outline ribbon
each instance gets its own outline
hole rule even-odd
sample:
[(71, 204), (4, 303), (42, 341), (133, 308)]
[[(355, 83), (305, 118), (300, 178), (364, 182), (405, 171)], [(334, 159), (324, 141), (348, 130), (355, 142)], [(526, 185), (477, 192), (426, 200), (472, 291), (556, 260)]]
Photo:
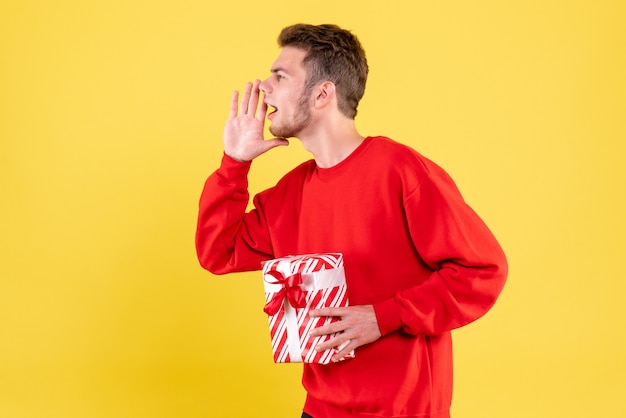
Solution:
[(300, 286), (302, 283), (302, 278), (301, 273), (296, 273), (285, 278), (279, 271), (271, 270), (266, 273), (272, 276), (277, 280), (274, 282), (268, 282), (268, 283), (280, 285), (282, 286), (281, 290), (275, 293), (269, 302), (264, 307), (264, 312), (269, 315), (275, 315), (280, 309), (284, 299), (286, 297), (290, 305), (295, 308), (301, 308), (306, 307), (306, 295)]

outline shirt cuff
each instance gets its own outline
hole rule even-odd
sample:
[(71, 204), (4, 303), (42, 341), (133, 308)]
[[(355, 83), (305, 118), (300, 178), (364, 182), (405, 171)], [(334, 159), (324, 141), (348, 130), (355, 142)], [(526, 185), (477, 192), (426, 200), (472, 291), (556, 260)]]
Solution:
[(402, 324), (401, 320), (402, 316), (402, 306), (393, 297), (373, 305), (375, 313), (377, 318), (379, 330), (383, 336), (393, 331), (400, 329)]
[(237, 161), (224, 153), (222, 158), (220, 167), (218, 171), (223, 179), (237, 179), (242, 178), (246, 178), (251, 166), (252, 161), (246, 162)]

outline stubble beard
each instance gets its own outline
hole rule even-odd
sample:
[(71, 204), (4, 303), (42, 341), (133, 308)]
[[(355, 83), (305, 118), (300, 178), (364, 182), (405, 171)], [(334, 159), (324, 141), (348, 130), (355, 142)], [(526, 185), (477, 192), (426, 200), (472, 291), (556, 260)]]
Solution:
[(288, 138), (297, 137), (300, 132), (301, 132), (310, 125), (312, 120), (311, 113), (308, 103), (308, 98), (309, 94), (305, 91), (298, 100), (296, 110), (291, 120), (283, 122), (283, 124), (273, 124), (268, 128), (271, 134), (278, 138)]

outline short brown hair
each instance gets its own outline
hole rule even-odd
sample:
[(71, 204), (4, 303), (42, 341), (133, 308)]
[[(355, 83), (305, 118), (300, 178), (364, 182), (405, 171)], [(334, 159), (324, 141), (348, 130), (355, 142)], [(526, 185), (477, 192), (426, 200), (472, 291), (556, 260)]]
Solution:
[(297, 24), (287, 27), (282, 30), (278, 38), (279, 47), (291, 46), (307, 51), (303, 64), (307, 70), (306, 91), (309, 92), (312, 87), (319, 82), (328, 80), (336, 85), (339, 110), (348, 117), (353, 119), (356, 115), (358, 104), (364, 93), (368, 72), (368, 66), (365, 53), (357, 37), (350, 32), (332, 24), (315, 25), (303, 24)]

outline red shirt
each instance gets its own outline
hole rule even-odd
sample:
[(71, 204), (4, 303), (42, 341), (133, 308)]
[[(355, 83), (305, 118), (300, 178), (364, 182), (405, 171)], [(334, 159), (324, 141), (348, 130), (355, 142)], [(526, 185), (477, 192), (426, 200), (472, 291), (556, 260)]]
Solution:
[(331, 168), (318, 168), (313, 160), (301, 164), (282, 178), (276, 185), (254, 197), (255, 209), (245, 214), (248, 200), (247, 179), (250, 163), (239, 163), (225, 155), (220, 168), (208, 178), (201, 197), (196, 242), (200, 264), (215, 274), (261, 269), (261, 261), (290, 255), (325, 252), (343, 252), (350, 305), (373, 304), (382, 336), (376, 342), (357, 348), (355, 359), (329, 365), (304, 364), (303, 384), (308, 394), (304, 410), (314, 417), (449, 417), (452, 392), (452, 359), (450, 331), (467, 324), (485, 314), (494, 303), (504, 284), (507, 272), (506, 260), (501, 248), (485, 224), (465, 202), (454, 183), (444, 170), (412, 149), (384, 137), (368, 137), (349, 157)]

